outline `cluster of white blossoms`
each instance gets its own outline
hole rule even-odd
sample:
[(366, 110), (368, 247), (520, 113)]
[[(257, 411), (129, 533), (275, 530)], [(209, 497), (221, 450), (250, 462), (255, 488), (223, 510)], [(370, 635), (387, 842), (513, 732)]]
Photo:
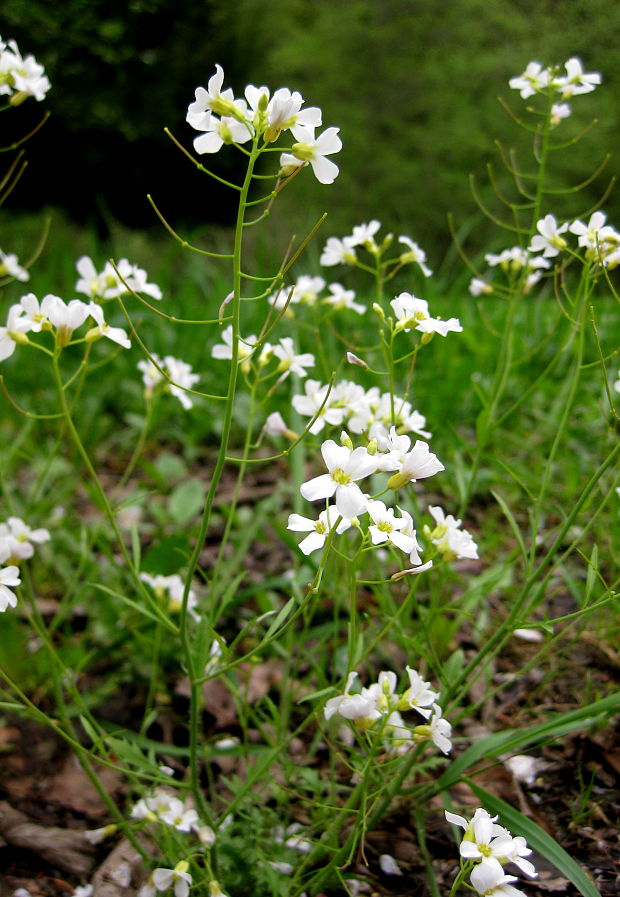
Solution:
[(143, 293), (157, 300), (162, 298), (161, 289), (156, 284), (147, 282), (147, 271), (131, 263), (125, 257), (119, 260), (116, 271), (109, 260), (100, 272), (97, 271), (91, 257), (83, 256), (75, 263), (79, 276), (74, 289), (92, 299), (106, 300), (115, 298), (127, 293), (131, 290), (138, 293)]
[[(524, 276), (523, 292), (528, 293), (540, 280), (545, 270), (551, 269), (552, 264), (547, 257), (540, 255), (534, 255), (528, 250), (518, 246), (513, 246), (497, 254), (487, 252), (485, 259), (490, 268), (498, 268), (505, 276), (510, 285), (520, 278)], [(469, 286), (469, 292), (475, 296), (494, 293), (494, 286), (489, 274), (482, 278), (473, 278)]]
[[(139, 578), (150, 586), (157, 598), (166, 600), (168, 610), (172, 613), (179, 613), (182, 607), (184, 588), (184, 581), (178, 574), (166, 575), (152, 575), (142, 571)], [(187, 607), (190, 614), (198, 621), (200, 618), (195, 609), (198, 605), (198, 599), (196, 593), (191, 589), (189, 590)]]
[[(330, 306), (336, 310), (351, 310), (360, 315), (365, 314), (367, 307), (355, 301), (356, 295), (354, 290), (348, 290), (342, 285), (336, 282), (326, 285), (324, 279), (320, 277), (311, 277), (307, 275), (302, 275), (293, 286), (282, 285), (278, 290), (268, 297), (268, 302), (279, 310), (286, 308), (289, 315), (291, 314), (291, 306), (297, 304), (313, 306), (320, 304)], [(327, 285), (328, 294), (320, 295)]]
[(431, 433), (425, 429), (427, 419), (418, 411), (413, 409), (410, 402), (397, 396), (392, 397), (389, 393), (382, 393), (376, 386), (366, 390), (355, 382), (347, 380), (338, 381), (332, 388), (315, 380), (307, 380), (304, 386), (304, 394), (295, 394), (292, 399), (293, 408), (301, 415), (314, 420), (308, 431), (313, 435), (322, 431), (326, 425), (335, 426), (346, 425), (347, 430), (357, 435), (366, 433), (369, 440), (376, 439), (380, 448), (387, 447), (390, 428), (394, 425), (400, 433), (410, 432), (427, 439), (431, 438)]
[(564, 65), (564, 72), (560, 66), (552, 66), (545, 68), (539, 63), (535, 61), (530, 62), (523, 73), (509, 80), (509, 87), (519, 91), (522, 98), (526, 99), (537, 94), (543, 94), (552, 98), (557, 98), (558, 102), (551, 104), (551, 123), (554, 127), (571, 114), (570, 105), (564, 101), (579, 95), (592, 92), (602, 81), (600, 73), (585, 73), (580, 58), (572, 57)]
[(5, 253), (0, 249), (0, 278), (8, 277), (13, 278), (22, 282), (28, 281), (30, 276), (28, 271), (19, 264), (19, 260), (16, 254)]
[(36, 546), (50, 540), (49, 530), (42, 528), (33, 529), (21, 519), (16, 517), (10, 517), (4, 522), (0, 523), (0, 565), (8, 561), (8, 565), (0, 568), (0, 612), (6, 611), (9, 606), (14, 608), (17, 603), (16, 595), (10, 590), (21, 584), (19, 576), (19, 565), (21, 561), (32, 557)]
[[(373, 256), (377, 256), (390, 248), (394, 239), (392, 234), (387, 234), (380, 244), (375, 241), (375, 237), (382, 224), (374, 218), (372, 221), (355, 226), (352, 233), (341, 238), (335, 237), (330, 237), (322, 251), (320, 262), (321, 266), (329, 267), (341, 264), (352, 266), (356, 266), (358, 261), (356, 249), (363, 248)], [(414, 263), (419, 266), (425, 277), (429, 277), (433, 274), (426, 264), (426, 254), (420, 246), (409, 237), (401, 234), (397, 239), (405, 248), (384, 264), (402, 266)]]
[(146, 398), (151, 399), (158, 388), (176, 397), (181, 403), (184, 409), (188, 410), (193, 407), (193, 401), (188, 393), (200, 379), (200, 375), (193, 372), (191, 367), (188, 363), (169, 355), (162, 359), (155, 353), (151, 353), (150, 358), (139, 361), (136, 366), (142, 372)]
[(272, 96), (268, 87), (249, 85), (245, 88), (244, 98), (235, 98), (231, 88), (223, 89), (224, 73), (221, 66), (216, 65), (216, 72), (209, 80), (207, 87), (196, 87), (194, 102), (189, 106), (186, 119), (193, 128), (204, 133), (193, 140), (194, 149), (198, 154), (215, 153), (224, 145), (241, 144), (257, 139), (265, 146), (278, 140), (283, 131), (290, 131), (294, 140), (289, 150), (280, 155), (280, 175), (286, 178), (309, 163), (319, 183), (331, 184), (338, 174), (338, 168), (327, 156), (337, 153), (342, 147), (337, 128), (331, 127), (316, 135), (316, 129), (322, 125), (322, 113), (318, 107), (302, 108), (304, 101), (301, 95), (286, 88), (277, 89)]
[[(202, 823), (195, 809), (188, 806), (167, 788), (156, 788), (153, 793), (139, 800), (133, 807), (130, 814), (131, 818), (150, 824), (162, 825), (182, 834), (195, 834), (203, 848), (210, 848), (214, 845), (216, 837), (212, 828)], [(187, 897), (192, 881), (188, 861), (180, 860), (173, 869), (161, 867), (154, 870), (149, 876), (146, 882), (138, 891), (138, 897), (153, 897), (159, 891), (165, 891), (172, 887), (176, 897)]]
[[(403, 292), (390, 302), (395, 316), (394, 332), (408, 332), (412, 330), (416, 330), (423, 334), (432, 334), (437, 333), (445, 337), (448, 332), (462, 332), (462, 327), (457, 317), (446, 320), (431, 317), (429, 313), (428, 304), (425, 300), (418, 298), (407, 292)], [(423, 341), (429, 337), (423, 337)]]
[(22, 57), (15, 40), (5, 42), (0, 39), (0, 95), (9, 96), (10, 105), (18, 105), (30, 96), (34, 97), (38, 101), (42, 101), (51, 86), (43, 66), (31, 55)]
[[(315, 366), (315, 357), (310, 353), (297, 353), (292, 337), (284, 337), (276, 344), (272, 344), (266, 341), (262, 343), (256, 359), (260, 368), (266, 366), (274, 359), (277, 363), (274, 373), (280, 374), (280, 381), (284, 380), (289, 374), (294, 373), (301, 378), (308, 376), (306, 368)], [(255, 355), (255, 349), (258, 343), (257, 335), (253, 334), (246, 337), (238, 339), (238, 361), (246, 372), (249, 368), (250, 359)], [(222, 343), (216, 344), (212, 349), (211, 354), (213, 358), (220, 360), (227, 360), (232, 359), (233, 353), (232, 341), (233, 337), (232, 326), (228, 326), (222, 333)]]
[[(595, 263), (611, 270), (620, 264), (620, 232), (606, 223), (606, 214), (601, 211), (594, 212), (587, 223), (579, 219), (560, 223), (550, 213), (536, 223), (537, 232), (533, 237), (529, 247), (523, 248), (516, 246), (497, 254), (486, 254), (485, 258), (490, 267), (499, 267), (511, 283), (525, 274), (524, 289), (525, 294), (539, 281), (545, 270), (551, 269), (554, 260), (565, 252), (582, 253), (586, 261)], [(490, 294), (494, 292), (494, 286), (489, 276), (471, 280), (469, 290), (473, 295)], [(569, 233), (577, 237), (577, 246), (572, 250), (568, 241)]]
[[(348, 677), (343, 694), (328, 700), (322, 710), (327, 721), (336, 714), (354, 723), (356, 729), (378, 733), (387, 752), (404, 753), (418, 743), (431, 740), (445, 755), (451, 751), (451, 725), (443, 716), (442, 710), (438, 702), (439, 694), (413, 669), (406, 666), (410, 685), (401, 693), (396, 693), (397, 675), (389, 670), (380, 672), (377, 682), (362, 688), (360, 692), (351, 694), (351, 689), (357, 677), (357, 672), (351, 672)], [(408, 727), (401, 714), (410, 711), (414, 711), (423, 716), (425, 723)]]
[(475, 863), (471, 873), (470, 883), (477, 893), (486, 897), (523, 897), (523, 893), (512, 886), (511, 882), (517, 881), (516, 877), (504, 874), (504, 865), (511, 863), (527, 876), (536, 877), (535, 867), (526, 857), (532, 853), (523, 836), (513, 837), (509, 830), (496, 823), (497, 816), (492, 817), (484, 808), (478, 808), (470, 820), (446, 810), (445, 815), (448, 822), (463, 828), (465, 834), (460, 844), (459, 852), (462, 858)]
[(95, 324), (83, 337), (87, 343), (106, 337), (126, 349), (132, 344), (123, 328), (111, 327), (104, 319), (103, 309), (94, 302), (86, 303), (76, 299), (66, 303), (60, 297), (50, 294), (46, 295), (40, 302), (32, 292), (23, 296), (18, 303), (10, 307), (6, 325), (0, 328), (0, 361), (5, 360), (12, 355), (17, 344), (26, 345), (30, 344), (29, 333), (53, 332), (57, 346), (61, 349), (72, 342), (74, 332), (90, 318)]

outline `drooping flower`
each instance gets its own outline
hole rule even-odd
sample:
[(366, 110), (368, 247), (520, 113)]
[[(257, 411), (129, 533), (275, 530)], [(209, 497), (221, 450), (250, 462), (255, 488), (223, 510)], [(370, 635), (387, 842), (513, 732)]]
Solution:
[(103, 336), (109, 339), (124, 348), (131, 348), (131, 343), (126, 333), (122, 328), (116, 327), (111, 327), (104, 319), (104, 315), (102, 307), (91, 301), (88, 307), (89, 315), (96, 322), (96, 327), (91, 329), (86, 335), (86, 341), (93, 341)]
[(152, 876), (153, 884), (158, 891), (163, 891), (173, 886), (175, 897), (187, 897), (192, 881), (192, 877), (187, 870), (190, 867), (186, 861), (180, 861), (173, 869), (161, 868), (155, 869)]
[(427, 719), (431, 716), (431, 708), (436, 702), (439, 697), (438, 693), (430, 687), (430, 683), (424, 680), (417, 671), (408, 666), (406, 668), (408, 675), (410, 684), (408, 689), (402, 695), (398, 707), (402, 710), (414, 709)]
[(6, 254), (0, 249), (0, 278), (7, 276), (12, 277), (19, 281), (24, 282), (29, 280), (30, 276), (28, 271), (20, 265), (17, 255), (12, 253)]
[(417, 263), (426, 278), (430, 277), (433, 272), (426, 264), (426, 254), (418, 244), (405, 235), (400, 235), (398, 240), (407, 247), (407, 251), (403, 252), (400, 257), (401, 264)]
[(13, 353), (17, 344), (28, 344), (28, 338), (26, 335), (32, 328), (30, 320), (24, 314), (23, 308), (19, 305), (13, 305), (9, 310), (6, 326), (0, 327), (0, 362), (10, 357)]

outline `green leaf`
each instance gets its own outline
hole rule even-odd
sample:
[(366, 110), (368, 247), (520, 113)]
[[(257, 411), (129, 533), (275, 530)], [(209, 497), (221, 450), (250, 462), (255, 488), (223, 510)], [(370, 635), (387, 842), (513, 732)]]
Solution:
[(519, 527), (511, 511), (503, 497), (497, 492), (491, 490), (491, 493), (500, 506), (507, 520), (519, 546), (524, 562), (527, 563), (527, 553), (523, 541)]
[(492, 814), (500, 815), (500, 822), (511, 830), (513, 835), (525, 837), (529, 845), (557, 868), (579, 891), (585, 897), (601, 897), (600, 892), (584, 871), (560, 845), (548, 834), (536, 824), (514, 808), (476, 784), (469, 780), (468, 785), (480, 799), (481, 805)]
[(549, 741), (576, 730), (585, 729), (620, 711), (620, 692), (576, 710), (554, 715), (544, 722), (521, 729), (508, 730), (492, 734), (475, 742), (453, 762), (437, 781), (432, 789), (433, 793), (439, 793), (455, 785), (481, 760), (495, 759), (503, 754), (518, 753), (533, 745)]
[(198, 513), (204, 504), (205, 490), (204, 484), (199, 479), (190, 479), (176, 487), (171, 494), (168, 503), (168, 509), (172, 517), (176, 523), (186, 523)]

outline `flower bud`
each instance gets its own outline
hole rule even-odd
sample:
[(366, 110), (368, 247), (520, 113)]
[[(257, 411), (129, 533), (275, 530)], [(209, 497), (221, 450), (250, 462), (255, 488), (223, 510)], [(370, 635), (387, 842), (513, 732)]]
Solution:
[(27, 345), (31, 342), (28, 337), (25, 333), (17, 331), (8, 331), (7, 335), (18, 345)]
[(103, 335), (99, 328), (95, 327), (88, 331), (85, 336), (85, 342), (93, 342), (99, 340)]
[(368, 364), (352, 352), (347, 352), (346, 356), (348, 363), (360, 366), (368, 370)]
[(426, 332), (422, 333), (421, 341), (421, 345), (427, 345), (432, 340), (434, 336), (434, 332)]
[(353, 449), (353, 444), (351, 439), (347, 432), (343, 430), (341, 434), (340, 441), (341, 445), (345, 446), (352, 451)]
[(21, 90), (16, 92), (10, 97), (9, 102), (10, 105), (15, 106), (21, 105), (28, 97), (30, 94), (26, 91)]
[(382, 322), (385, 321), (385, 314), (382, 308), (379, 304), (375, 302), (372, 307), (372, 309)]
[(373, 437), (369, 442), (367, 446), (367, 451), (369, 455), (375, 455), (378, 448), (377, 439)]

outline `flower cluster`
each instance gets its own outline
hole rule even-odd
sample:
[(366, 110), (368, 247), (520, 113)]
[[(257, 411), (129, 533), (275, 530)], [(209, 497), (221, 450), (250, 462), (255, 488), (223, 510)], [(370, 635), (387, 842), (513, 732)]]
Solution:
[(445, 337), (448, 332), (462, 332), (462, 328), (458, 319), (452, 318), (446, 320), (430, 317), (428, 309), (428, 303), (424, 300), (418, 298), (407, 292), (403, 292), (393, 300), (390, 303), (395, 315), (395, 323), (394, 332), (417, 330), (424, 334), (438, 333)]
[(545, 68), (539, 63), (535, 61), (530, 62), (522, 74), (509, 80), (509, 84), (511, 88), (519, 91), (522, 98), (526, 99), (537, 94), (543, 94), (559, 100), (551, 105), (551, 124), (555, 126), (563, 119), (571, 115), (571, 110), (568, 103), (562, 102), (576, 96), (592, 92), (601, 82), (601, 73), (585, 73), (580, 58), (572, 57), (564, 65), (564, 74), (560, 66), (553, 66)]
[(448, 822), (463, 828), (465, 833), (458, 849), (462, 858), (474, 864), (470, 877), (471, 884), (477, 893), (489, 897), (519, 897), (523, 894), (509, 883), (518, 880), (513, 876), (505, 875), (503, 866), (512, 862), (524, 874), (534, 878), (537, 874), (533, 865), (526, 857), (532, 853), (523, 837), (513, 837), (509, 830), (496, 823), (498, 816), (492, 816), (482, 808), (478, 808), (470, 820), (446, 810), (445, 815)]
[(71, 343), (74, 331), (80, 327), (90, 317), (95, 325), (86, 334), (84, 338), (87, 343), (106, 337), (124, 348), (129, 348), (131, 344), (126, 333), (122, 328), (112, 327), (105, 321), (102, 308), (94, 302), (86, 303), (76, 299), (66, 303), (59, 297), (51, 294), (46, 295), (40, 302), (32, 292), (23, 296), (19, 303), (10, 307), (6, 326), (0, 328), (0, 361), (5, 360), (13, 354), (16, 344), (28, 345), (30, 341), (27, 334), (45, 331), (53, 331), (57, 347), (65, 347)]
[[(170, 575), (166, 576), (162, 575), (152, 575), (145, 572), (140, 572), (140, 579), (149, 585), (158, 599), (167, 599), (168, 610), (173, 613), (177, 613), (181, 610), (184, 591), (184, 583), (181, 577), (177, 574)], [(195, 592), (190, 589), (188, 596), (188, 602), (187, 606), (189, 613), (193, 616), (195, 620), (199, 620), (200, 618), (195, 609), (198, 604), (198, 599)]]
[[(320, 257), (320, 265), (327, 267), (342, 264), (352, 266), (358, 265), (358, 259), (356, 249), (363, 248), (373, 256), (377, 257), (387, 251), (393, 243), (393, 235), (388, 233), (380, 244), (375, 241), (375, 237), (382, 224), (374, 218), (372, 221), (355, 226), (351, 235), (340, 238), (336, 237), (329, 237)], [(397, 241), (406, 247), (392, 258), (382, 263), (386, 268), (391, 266), (398, 267), (414, 263), (418, 265), (425, 277), (430, 277), (433, 273), (426, 264), (426, 254), (420, 246), (409, 237), (405, 235), (400, 235)]]
[(8, 566), (0, 568), (0, 612), (4, 612), (9, 607), (16, 607), (17, 599), (11, 589), (21, 584), (18, 565), (24, 560), (33, 557), (35, 546), (50, 540), (49, 530), (41, 528), (33, 529), (21, 519), (16, 517), (9, 517), (6, 522), (0, 523), (0, 565), (8, 561)]
[(354, 290), (347, 290), (339, 283), (335, 282), (328, 285), (328, 295), (323, 296), (319, 295), (326, 285), (322, 277), (313, 278), (303, 274), (293, 286), (282, 285), (275, 293), (268, 297), (268, 302), (277, 309), (286, 308), (290, 313), (290, 306), (296, 304), (315, 305), (319, 303), (330, 306), (336, 310), (349, 309), (361, 315), (367, 311), (366, 306), (355, 302), (356, 295)]
[(188, 393), (199, 379), (200, 375), (192, 372), (191, 365), (181, 360), (169, 355), (161, 359), (156, 353), (152, 353), (150, 358), (139, 361), (137, 367), (142, 372), (146, 398), (151, 399), (158, 388), (176, 397), (181, 403), (184, 409), (188, 410), (193, 407), (193, 401)]
[(429, 506), (429, 512), (435, 522), (435, 527), (425, 526), (423, 531), (425, 536), (429, 539), (443, 557), (444, 561), (450, 561), (458, 559), (476, 559), (478, 555), (477, 545), (469, 532), (461, 528), (461, 520), (457, 520), (451, 515), (446, 515), (440, 506)]
[(200, 154), (218, 152), (223, 145), (237, 144), (262, 140), (262, 147), (277, 141), (283, 131), (290, 131), (295, 141), (287, 152), (282, 153), (280, 159), (280, 176), (287, 177), (309, 163), (319, 183), (331, 184), (338, 174), (338, 167), (326, 157), (339, 151), (342, 146), (337, 127), (328, 128), (317, 136), (314, 131), (322, 125), (322, 113), (318, 107), (302, 108), (304, 101), (301, 95), (286, 88), (277, 89), (271, 97), (268, 87), (249, 85), (245, 88), (245, 98), (235, 98), (231, 88), (223, 89), (224, 73), (221, 65), (216, 65), (216, 72), (209, 80), (207, 87), (196, 87), (194, 102), (189, 106), (186, 121), (196, 130), (204, 132), (193, 141), (195, 151)]
[(131, 263), (125, 258), (120, 259), (116, 271), (109, 260), (100, 272), (97, 271), (91, 257), (83, 256), (75, 263), (79, 276), (74, 289), (92, 299), (105, 300), (112, 299), (127, 293), (131, 290), (138, 293), (143, 293), (157, 300), (162, 298), (162, 291), (156, 284), (147, 282), (147, 271)]
[[(544, 272), (552, 267), (552, 260), (569, 250), (568, 235), (572, 234), (577, 237), (577, 251), (582, 250), (586, 261), (602, 265), (610, 270), (620, 265), (620, 232), (606, 223), (606, 213), (599, 211), (593, 213), (587, 223), (580, 220), (559, 223), (552, 214), (548, 214), (536, 223), (537, 233), (533, 236), (530, 246), (525, 249), (517, 246), (505, 250), (498, 254), (486, 254), (485, 258), (490, 267), (500, 267), (510, 283), (525, 275), (523, 289), (526, 294), (541, 278)], [(482, 278), (473, 278), (468, 289), (473, 295), (490, 294), (496, 289), (489, 276)]]
[(0, 249), (0, 278), (5, 277), (10, 277), (23, 282), (28, 281), (30, 276), (28, 271), (20, 265), (17, 255), (11, 253), (6, 254)]
[(382, 392), (376, 387), (365, 390), (354, 382), (346, 380), (338, 381), (332, 389), (316, 380), (307, 380), (304, 386), (304, 394), (293, 395), (292, 406), (302, 417), (315, 418), (309, 433), (318, 434), (326, 425), (339, 426), (345, 423), (348, 430), (355, 434), (367, 434), (369, 440), (376, 438), (380, 446), (385, 445), (391, 426), (395, 425), (400, 432), (411, 432), (428, 439), (432, 434), (425, 429), (427, 419), (405, 399)]
[[(275, 359), (278, 363), (275, 373), (280, 375), (279, 381), (284, 380), (291, 372), (302, 378), (307, 376), (306, 368), (315, 366), (315, 357), (310, 353), (297, 353), (292, 337), (285, 337), (280, 339), (278, 343), (274, 345), (266, 341), (262, 343), (258, 358), (259, 367), (263, 367)], [(238, 361), (245, 373), (249, 368), (250, 358), (254, 356), (258, 338), (253, 334), (247, 337), (238, 339)], [(232, 341), (233, 337), (231, 325), (222, 332), (223, 342), (215, 345), (212, 349), (212, 357), (222, 361), (232, 359), (233, 352)]]
[[(406, 666), (410, 685), (400, 693), (396, 693), (397, 675), (389, 670), (380, 672), (377, 682), (362, 688), (360, 692), (351, 694), (351, 689), (358, 675), (355, 671), (349, 674), (343, 694), (327, 700), (323, 711), (326, 721), (337, 715), (354, 723), (357, 729), (378, 734), (388, 752), (404, 753), (416, 744), (430, 740), (446, 755), (451, 751), (451, 727), (449, 722), (443, 718), (443, 713), (438, 701), (439, 695), (415, 670)], [(415, 711), (425, 719), (424, 723), (413, 727), (407, 726), (401, 714), (410, 711)]]
[(0, 95), (9, 96), (11, 105), (18, 105), (31, 95), (38, 101), (42, 101), (51, 86), (49, 81), (44, 72), (44, 68), (31, 54), (23, 58), (15, 41), (11, 39), (6, 43), (0, 39)]

